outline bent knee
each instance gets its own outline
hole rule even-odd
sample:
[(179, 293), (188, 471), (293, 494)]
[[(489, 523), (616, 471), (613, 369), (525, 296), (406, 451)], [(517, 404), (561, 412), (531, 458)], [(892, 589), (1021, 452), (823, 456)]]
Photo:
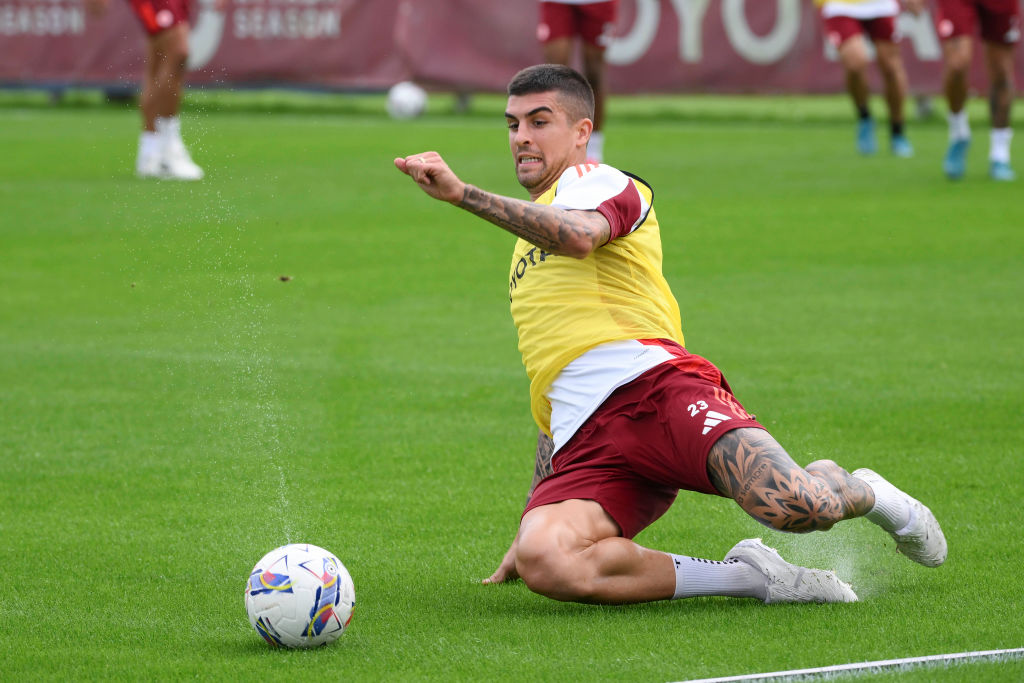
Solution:
[(953, 77), (966, 78), (973, 59), (973, 55), (970, 49), (950, 49), (945, 54), (945, 69), (947, 76)]
[(531, 591), (550, 598), (563, 601), (586, 601), (591, 592), (592, 581), (588, 578), (585, 564), (572, 554), (556, 544), (537, 539), (520, 538), (516, 554), (516, 569), (520, 577)]
[(824, 459), (811, 462), (805, 468), (809, 473), (826, 474), (833, 474), (837, 472), (846, 472), (843, 468), (834, 461), (830, 459)]
[(189, 55), (189, 49), (187, 43), (176, 42), (166, 47), (164, 54), (164, 58), (167, 63), (173, 65), (177, 68), (184, 68), (187, 63)]

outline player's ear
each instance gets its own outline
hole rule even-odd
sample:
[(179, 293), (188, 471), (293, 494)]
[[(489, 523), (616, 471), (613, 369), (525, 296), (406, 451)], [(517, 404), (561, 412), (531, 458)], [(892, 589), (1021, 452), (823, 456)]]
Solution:
[(575, 129), (577, 136), (577, 142), (586, 145), (589, 139), (594, 127), (593, 121), (588, 118), (582, 118), (576, 124)]

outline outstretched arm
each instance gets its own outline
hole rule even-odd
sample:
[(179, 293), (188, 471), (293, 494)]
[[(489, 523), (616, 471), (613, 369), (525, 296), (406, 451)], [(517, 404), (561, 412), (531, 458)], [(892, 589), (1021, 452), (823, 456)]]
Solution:
[(491, 193), (463, 182), (451, 170), (437, 152), (427, 152), (393, 160), (396, 167), (411, 177), (430, 196), (462, 208), (500, 227), (549, 253), (584, 258), (608, 241), (611, 229), (606, 218), (600, 212), (567, 210)]
[[(534, 477), (527, 496), (528, 503), (536, 487), (544, 478), (552, 473), (551, 461), (554, 448), (552, 439), (543, 432), (539, 432), (538, 436)], [(491, 576), (483, 580), (483, 584), (499, 583), (516, 580), (519, 576), (515, 564), (515, 558), (518, 535), (502, 559), (499, 566)]]
[(598, 211), (582, 211), (568, 210), (498, 195), (467, 184), (463, 198), (457, 205), (550, 253), (582, 259), (607, 242), (610, 236), (610, 227), (606, 218)]

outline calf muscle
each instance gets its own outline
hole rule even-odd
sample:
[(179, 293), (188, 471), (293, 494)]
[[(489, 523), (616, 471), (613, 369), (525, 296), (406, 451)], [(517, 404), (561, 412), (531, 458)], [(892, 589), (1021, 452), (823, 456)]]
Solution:
[(713, 446), (708, 458), (708, 473), (713, 484), (720, 493), (732, 498), (750, 515), (767, 526), (781, 531), (804, 532), (830, 529), (837, 521), (863, 515), (870, 509), (874, 501), (869, 487), (831, 461), (817, 461), (805, 469), (796, 464), (768, 432), (753, 427), (728, 431)]

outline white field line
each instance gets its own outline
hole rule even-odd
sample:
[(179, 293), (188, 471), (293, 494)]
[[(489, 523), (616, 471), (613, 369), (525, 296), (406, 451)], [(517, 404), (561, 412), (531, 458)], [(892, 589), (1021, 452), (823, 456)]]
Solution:
[(879, 673), (891, 670), (906, 670), (916, 668), (931, 668), (969, 662), (986, 661), (1003, 661), (1024, 658), (1024, 648), (978, 651), (865, 662), (795, 670), (714, 678), (692, 679), (687, 683), (725, 683), (759, 681), (806, 681), (825, 680), (847, 675), (853, 676), (866, 673)]

